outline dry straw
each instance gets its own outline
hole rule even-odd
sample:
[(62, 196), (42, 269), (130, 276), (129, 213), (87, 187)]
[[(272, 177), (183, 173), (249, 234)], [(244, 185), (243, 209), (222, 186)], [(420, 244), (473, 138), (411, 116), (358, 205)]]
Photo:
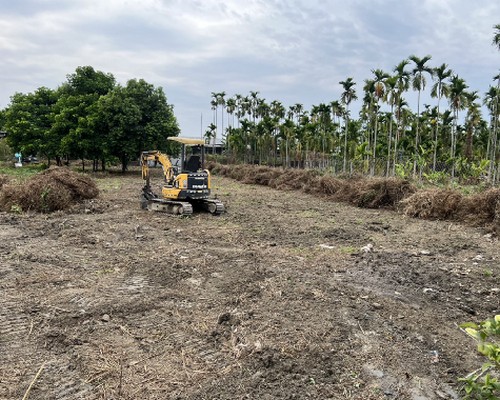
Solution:
[(48, 212), (67, 209), (76, 202), (86, 199), (91, 199), (97, 197), (99, 191), (94, 181), (89, 177), (72, 171), (66, 168), (52, 168), (30, 177), (27, 181), (20, 183), (8, 183), (1, 186), (0, 195), (0, 209), (7, 211), (18, 210), (27, 211)]

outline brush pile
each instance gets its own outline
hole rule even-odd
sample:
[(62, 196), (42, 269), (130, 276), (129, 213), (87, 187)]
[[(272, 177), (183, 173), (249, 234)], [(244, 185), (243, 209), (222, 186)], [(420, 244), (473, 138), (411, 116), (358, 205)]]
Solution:
[(447, 189), (440, 189), (420, 191), (407, 198), (402, 201), (403, 211), (406, 215), (417, 218), (462, 221), (475, 225), (480, 225), (493, 224), (493, 229), (500, 233), (500, 189), (496, 188), (491, 188), (483, 192), (469, 195), (464, 195), (457, 190)]
[(408, 181), (396, 178), (374, 178), (361, 176), (347, 177), (343, 178), (330, 175), (323, 175), (315, 170), (293, 169), (287, 169), (250, 165), (224, 165), (212, 162), (209, 167), (214, 174), (225, 176), (249, 184), (266, 185), (281, 190), (298, 190), (328, 198), (334, 201), (349, 203), (362, 208), (384, 208), (398, 210), (406, 215), (417, 218), (443, 220), (461, 221), (476, 225), (492, 225), (495, 231), (500, 232), (500, 189), (494, 188), (472, 195), (464, 195), (455, 189), (439, 189), (419, 190)]
[(0, 189), (6, 184), (10, 182), (10, 178), (6, 175), (0, 175)]
[(339, 178), (329, 175), (323, 175), (316, 170), (294, 169), (285, 169), (262, 166), (246, 165), (225, 165), (212, 163), (208, 166), (214, 174), (230, 177), (247, 184), (255, 184), (266, 185), (279, 190), (299, 190), (329, 198), (335, 201), (346, 202), (365, 208), (393, 208), (403, 199), (417, 190), (407, 181), (395, 178), (369, 178), (361, 177)]
[(7, 182), (0, 186), (0, 210), (5, 211), (13, 211), (11, 210), (24, 211), (49, 212), (68, 209), (76, 203), (86, 199), (96, 198), (99, 192), (94, 180), (86, 176), (72, 171), (66, 168), (56, 168), (46, 170), (31, 177), (27, 181), (20, 183), (11, 183)]

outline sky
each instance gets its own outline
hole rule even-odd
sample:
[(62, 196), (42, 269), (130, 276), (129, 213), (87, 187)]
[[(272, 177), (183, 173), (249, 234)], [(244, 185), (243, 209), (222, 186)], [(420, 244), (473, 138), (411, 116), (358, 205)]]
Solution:
[[(494, 25), (500, 24), (500, 0), (488, 0), (208, 0), (0, 0), (0, 109), (8, 106), (11, 97), (15, 92), (30, 93), (43, 86), (55, 89), (79, 66), (91, 66), (97, 70), (113, 74), (119, 83), (124, 84), (130, 79), (143, 79), (157, 87), (162, 87), (179, 123), (182, 136), (200, 137), (214, 119), (210, 104), (212, 92), (226, 92), (226, 99), (236, 94), (247, 95), (254, 90), (268, 102), (277, 100), (287, 107), (300, 103), (306, 108), (339, 99), (342, 92), (340, 81), (352, 76), (360, 100), (365, 79), (371, 79), (375, 68), (391, 73), (398, 63), (412, 55), (433, 57), (426, 65), (436, 67), (445, 63), (474, 90), (483, 96), (500, 70), (500, 51), (493, 46)], [(435, 105), (437, 101), (424, 92), (421, 103)], [(361, 107), (359, 100), (351, 106), (354, 114)], [(428, 78), (426, 93), (433, 82)], [(417, 95), (408, 95), (410, 104)]]

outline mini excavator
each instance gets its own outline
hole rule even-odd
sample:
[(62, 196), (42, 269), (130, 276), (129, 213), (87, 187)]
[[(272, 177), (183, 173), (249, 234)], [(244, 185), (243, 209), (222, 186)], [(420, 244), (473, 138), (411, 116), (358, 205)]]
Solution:
[[(145, 151), (141, 153), (142, 178), (146, 181), (141, 194), (141, 208), (156, 211), (160, 211), (178, 215), (189, 215), (193, 213), (193, 209), (201, 209), (216, 215), (223, 213), (225, 209), (223, 203), (217, 199), (210, 198), (211, 190), (211, 176), (208, 169), (204, 169), (205, 157), (205, 143), (203, 139), (199, 139), (175, 137), (171, 137), (167, 139), (180, 143), (182, 147), (179, 166), (174, 166), (168, 156), (158, 151)], [(150, 179), (150, 162), (161, 165), (164, 177), (164, 183), (159, 197), (152, 189)], [(187, 147), (193, 148), (188, 159), (187, 155)]]

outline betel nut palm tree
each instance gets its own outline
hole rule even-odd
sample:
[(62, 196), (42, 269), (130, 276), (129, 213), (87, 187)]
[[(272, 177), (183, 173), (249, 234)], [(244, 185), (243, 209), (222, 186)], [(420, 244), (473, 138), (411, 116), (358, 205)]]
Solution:
[(376, 154), (378, 130), (379, 108), (379, 100), (385, 96), (386, 88), (386, 80), (391, 76), (385, 72), (380, 69), (376, 69), (371, 71), (374, 75), (373, 84), (373, 94), (375, 101), (375, 121), (374, 136), (372, 154), (372, 159), (371, 174), (374, 175), (376, 159)]
[(412, 81), (412, 85), (413, 89), (418, 91), (417, 109), (416, 124), (415, 141), (414, 158), (414, 167), (413, 172), (416, 176), (417, 160), (419, 145), (419, 138), (420, 130), (419, 132), (420, 106), (420, 101), (421, 91), (425, 89), (426, 83), (424, 73), (428, 73), (432, 78), (433, 71), (431, 68), (425, 65), (431, 58), (430, 55), (420, 58), (412, 54), (409, 58), (415, 65), (412, 71), (413, 78)]
[(341, 95), (341, 101), (345, 106), (345, 129), (344, 148), (343, 171), (345, 174), (347, 166), (347, 158), (348, 136), (349, 114), (349, 105), (352, 101), (357, 99), (356, 91), (355, 91), (354, 87), (356, 84), (352, 77), (348, 77), (345, 81), (338, 82), (342, 85), (344, 91)]
[(431, 89), (431, 97), (437, 98), (437, 116), (435, 124), (434, 144), (433, 161), (433, 171), (437, 170), (436, 169), (437, 152), (439, 132), (440, 122), (440, 102), (443, 97), (448, 98), (450, 92), (450, 88), (446, 81), (452, 74), (452, 70), (448, 68), (447, 64), (443, 63), (441, 66), (434, 68), (434, 72), (435, 82)]
[(454, 122), (452, 127), (451, 138), (450, 158), (452, 163), (452, 178), (456, 177), (455, 176), (455, 161), (457, 142), (457, 133), (458, 113), (465, 108), (465, 103), (467, 99), (466, 94), (466, 90), (468, 87), (464, 79), (460, 78), (456, 75), (453, 75), (450, 80), (450, 91), (449, 100), (450, 106), (453, 112)]
[(492, 44), (500, 51), (500, 24), (498, 24), (494, 26), (495, 31)]

